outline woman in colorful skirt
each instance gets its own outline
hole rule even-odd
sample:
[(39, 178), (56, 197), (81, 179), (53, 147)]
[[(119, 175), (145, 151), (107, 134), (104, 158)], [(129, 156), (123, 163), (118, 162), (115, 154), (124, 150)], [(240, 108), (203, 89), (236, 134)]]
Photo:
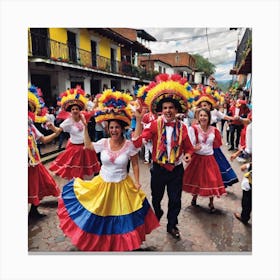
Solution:
[(41, 162), (41, 160), (37, 144), (37, 141), (41, 141), (43, 143), (48, 143), (58, 136), (58, 133), (55, 132), (58, 129), (50, 123), (48, 125), (49, 128), (54, 131), (52, 135), (45, 136), (40, 132), (37, 129), (34, 124), (34, 121), (39, 122), (47, 122), (47, 118), (42, 116), (37, 116), (37, 113), (44, 104), (42, 104), (42, 99), (39, 98), (36, 86), (30, 86), (28, 92), (28, 201), (31, 205), (29, 213), (29, 218), (41, 218), (46, 215), (41, 213), (37, 210), (40, 202), (45, 196), (52, 196), (59, 197), (60, 191), (55, 181)]
[[(222, 176), (223, 182), (225, 187), (231, 186), (236, 183), (239, 182), (238, 178), (235, 172), (232, 168), (229, 162), (223, 153), (220, 147), (215, 147), (214, 150), (214, 156), (217, 162)], [(209, 94), (202, 94), (199, 98), (196, 103), (196, 106), (200, 108), (204, 108), (210, 110), (211, 116), (211, 126), (215, 126), (216, 128), (216, 123), (218, 119), (233, 120), (234, 118), (235, 117), (228, 116), (217, 110), (213, 108), (216, 106), (216, 102), (217, 102), (214, 98), (214, 97)]]
[(95, 151), (93, 150), (84, 149), (84, 126), (81, 120), (81, 111), (85, 109), (87, 100), (85, 97), (85, 92), (78, 86), (74, 89), (68, 90), (60, 95), (61, 99), (61, 105), (63, 110), (71, 113), (71, 116), (64, 120), (60, 125), (59, 130), (60, 132), (64, 131), (69, 133), (70, 137), (67, 143), (65, 151), (58, 155), (56, 159), (50, 164), (49, 170), (53, 171), (56, 175), (69, 180), (76, 177), (83, 178), (86, 176), (92, 176), (100, 171), (100, 165)]
[[(64, 186), (58, 206), (58, 215), (60, 222), (60, 226), (63, 231), (71, 240), (74, 245), (81, 251), (130, 251), (139, 249), (147, 234), (148, 234), (160, 225), (147, 199), (145, 194), (140, 188), (139, 176), (138, 155), (139, 149), (135, 148), (132, 142), (124, 137), (125, 129), (130, 123), (131, 117), (131, 113), (127, 105), (131, 98), (128, 94), (106, 90), (100, 98), (100, 102), (103, 102), (103, 108), (96, 112), (96, 122), (108, 121), (109, 138), (103, 138), (96, 142), (91, 142), (86, 128), (84, 132), (86, 148), (101, 153), (101, 169), (99, 175), (88, 181), (85, 181), (79, 178), (74, 179)], [(130, 158), (134, 175), (134, 181), (127, 172), (127, 163)], [(87, 127), (87, 124), (82, 115), (83, 124)]]
[(210, 213), (215, 212), (214, 201), (214, 197), (220, 197), (226, 193), (221, 174), (217, 163), (214, 156), (214, 148), (221, 146), (221, 137), (218, 129), (210, 125), (211, 114), (209, 110), (200, 108), (197, 114), (199, 123), (189, 127), (189, 135), (195, 150), (190, 163), (186, 168), (184, 172), (183, 183), (183, 191), (193, 194), (193, 198), (191, 203), (193, 206), (197, 206), (197, 196), (205, 197), (209, 197), (209, 203)]

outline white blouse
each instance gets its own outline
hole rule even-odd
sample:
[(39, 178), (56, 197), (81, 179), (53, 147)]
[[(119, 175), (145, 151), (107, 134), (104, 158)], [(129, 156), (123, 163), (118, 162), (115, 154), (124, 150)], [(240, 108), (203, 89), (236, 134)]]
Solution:
[(69, 119), (64, 120), (60, 125), (64, 132), (68, 132), (70, 135), (70, 142), (73, 144), (80, 144), (84, 143), (84, 126), (81, 120), (79, 122), (75, 122), (72, 118), (67, 118)]
[(103, 180), (107, 182), (119, 182), (126, 178), (127, 174), (127, 165), (130, 157), (136, 155), (140, 150), (140, 148), (135, 148), (131, 140), (126, 140), (125, 143), (120, 150), (116, 151), (111, 151), (110, 145), (109, 138), (103, 138), (96, 142), (92, 142), (96, 153), (101, 153), (101, 161), (102, 163), (100, 173), (99, 173)]
[(216, 109), (215, 109), (211, 111), (211, 124), (217, 123), (219, 120), (224, 119), (224, 117), (227, 115), (221, 112)]
[(211, 155), (214, 153), (213, 148), (213, 144), (215, 137), (215, 128), (211, 126), (210, 125), (207, 131), (208, 132), (203, 132), (201, 128), (200, 130), (200, 126), (197, 126), (198, 134), (198, 142), (197, 142), (194, 129), (193, 127), (189, 127), (189, 136), (191, 141), (194, 147), (196, 144), (200, 144), (201, 145), (201, 149), (195, 152), (196, 154), (203, 155)]

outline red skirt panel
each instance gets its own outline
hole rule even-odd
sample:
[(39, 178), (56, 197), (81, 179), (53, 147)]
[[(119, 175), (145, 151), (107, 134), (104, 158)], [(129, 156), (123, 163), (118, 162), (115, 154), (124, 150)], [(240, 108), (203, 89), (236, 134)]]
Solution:
[(90, 176), (95, 174), (100, 171), (100, 164), (97, 157), (95, 150), (84, 149), (84, 144), (73, 144), (68, 141), (65, 151), (60, 154), (50, 165), (49, 170), (53, 171), (56, 175), (69, 180), (78, 177), (82, 179), (87, 175)]
[(183, 190), (194, 195), (209, 197), (215, 196), (218, 197), (226, 193), (221, 174), (218, 166), (214, 156), (210, 155), (207, 156), (203, 155), (193, 154), (193, 156), (190, 163), (185, 170), (183, 180)]
[(39, 164), (33, 167), (31, 166), (28, 167), (28, 203), (30, 203), (36, 206), (39, 205), (39, 204), (43, 197), (48, 196), (53, 196), (58, 197), (60, 193), (60, 191), (55, 181), (41, 162)]
[[(158, 221), (154, 213), (150, 207), (147, 214), (145, 217), (144, 223), (135, 228), (133, 231), (122, 234), (117, 234), (99, 235), (92, 233), (86, 232), (79, 227), (72, 219), (66, 209), (62, 199), (58, 199), (58, 208), (57, 213), (59, 217), (60, 221), (60, 227), (67, 236), (71, 238), (72, 243), (81, 251), (130, 251), (135, 250), (140, 248), (142, 242), (146, 240), (146, 235), (159, 226)], [(102, 223), (100, 226), (102, 227)]]

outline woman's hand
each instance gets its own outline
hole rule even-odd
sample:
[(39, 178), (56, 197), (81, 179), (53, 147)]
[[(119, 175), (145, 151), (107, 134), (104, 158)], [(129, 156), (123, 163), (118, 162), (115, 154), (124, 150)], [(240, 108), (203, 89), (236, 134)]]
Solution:
[(134, 184), (137, 190), (138, 190), (142, 187), (140, 183), (138, 182), (137, 182)]
[(84, 125), (85, 126), (87, 126), (87, 123), (85, 117), (81, 112), (80, 114), (80, 118), (82, 122)]
[(201, 148), (201, 144), (196, 144), (195, 146), (194, 144), (194, 149), (195, 151), (199, 151)]

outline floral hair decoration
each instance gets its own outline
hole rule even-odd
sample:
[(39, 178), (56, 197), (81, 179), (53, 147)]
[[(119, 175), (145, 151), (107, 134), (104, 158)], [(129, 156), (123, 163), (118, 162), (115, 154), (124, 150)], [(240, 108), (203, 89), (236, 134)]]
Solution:
[(208, 86), (209, 87), (204, 87), (203, 90), (200, 95), (196, 95), (195, 100), (195, 106), (200, 106), (201, 102), (208, 102), (213, 107), (215, 107), (217, 104), (218, 99), (212, 95), (212, 91), (210, 87)]
[(114, 91), (110, 89), (106, 90), (105, 90), (99, 98), (99, 103), (98, 107), (95, 112), (95, 118), (96, 122), (99, 122), (106, 121), (114, 119), (120, 120), (124, 122), (129, 126), (131, 121), (132, 115), (132, 110), (130, 104), (133, 99), (130, 94), (124, 93), (118, 91)]
[(46, 116), (45, 117), (46, 112), (47, 111), (43, 109), (45, 105), (44, 98), (43, 100), (43, 95), (41, 89), (33, 85), (29, 84), (28, 89), (28, 107), (29, 105), (28, 114), (29, 118), (31, 118), (33, 122), (40, 123), (44, 123), (48, 120)]
[(86, 94), (84, 90), (80, 87), (82, 86), (77, 85), (76, 88), (67, 89), (66, 91), (60, 94), (57, 101), (58, 101), (58, 104), (60, 104), (63, 110), (67, 111), (71, 111), (71, 107), (74, 105), (76, 105), (81, 109), (79, 110), (84, 110), (87, 102)]
[(145, 86), (140, 87), (137, 92), (136, 96), (138, 100), (139, 100), (142, 106), (147, 106), (147, 104), (145, 104), (145, 100), (147, 96), (147, 92), (148, 94), (147, 90), (148, 86), (147, 85), (143, 85)]
[(186, 112), (190, 106), (191, 101), (192, 103), (193, 97), (191, 87), (187, 82), (187, 78), (183, 78), (177, 74), (170, 75), (166, 74), (160, 74), (155, 77), (155, 81), (151, 82), (145, 89), (147, 95), (145, 99), (145, 103), (149, 106), (150, 111), (156, 112), (160, 109), (159, 106), (165, 99), (172, 100), (177, 104), (178, 109), (182, 112)]

